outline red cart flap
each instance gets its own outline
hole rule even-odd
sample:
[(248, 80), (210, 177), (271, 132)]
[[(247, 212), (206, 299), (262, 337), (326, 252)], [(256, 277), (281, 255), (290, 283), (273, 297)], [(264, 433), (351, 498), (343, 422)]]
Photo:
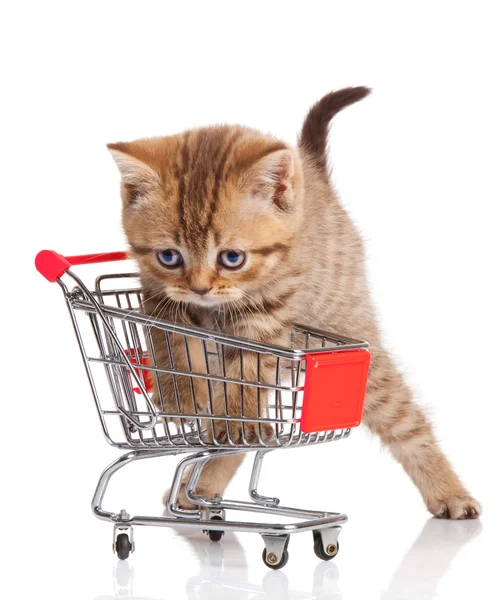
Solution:
[(355, 427), (361, 422), (370, 361), (370, 353), (366, 350), (347, 350), (324, 353), (311, 354), (307, 356), (304, 393), (301, 423), (301, 432), (308, 433)]

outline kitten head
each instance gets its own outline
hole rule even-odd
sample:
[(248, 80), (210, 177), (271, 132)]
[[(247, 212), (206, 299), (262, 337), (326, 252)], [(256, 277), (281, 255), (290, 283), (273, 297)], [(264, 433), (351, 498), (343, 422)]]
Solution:
[(156, 293), (163, 293), (173, 300), (208, 307), (258, 297), (261, 290), (270, 285), (293, 244), (302, 217), (303, 182), (300, 161), (294, 150), (283, 143), (252, 130), (237, 127), (222, 126), (193, 130), (174, 136), (138, 140), (130, 143), (117, 143), (108, 145), (122, 175), (123, 223), (132, 254), (140, 266), (143, 284)]

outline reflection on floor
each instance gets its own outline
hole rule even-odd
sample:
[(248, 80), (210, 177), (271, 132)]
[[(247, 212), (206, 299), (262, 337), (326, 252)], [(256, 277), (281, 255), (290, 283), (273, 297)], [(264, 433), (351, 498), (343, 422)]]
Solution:
[(428, 520), (419, 536), (405, 556), (392, 578), (387, 590), (382, 596), (382, 600), (398, 600), (402, 598), (406, 600), (422, 600), (431, 599), (436, 596), (438, 585), (463, 546), (477, 536), (481, 531), (482, 526), (480, 520), (449, 521), (432, 518)]
[[(267, 571), (259, 583), (249, 582), (245, 553), (238, 539), (231, 533), (226, 533), (223, 544), (207, 543), (198, 536), (186, 537), (200, 563), (199, 575), (190, 577), (186, 580), (186, 591), (188, 600), (341, 600), (342, 595), (337, 583), (339, 573), (334, 561), (320, 563), (315, 567), (311, 589), (305, 590), (290, 590), (286, 571)], [(481, 521), (464, 521), (454, 522), (430, 519), (403, 559), (382, 596), (383, 600), (429, 600), (435, 597), (438, 585), (461, 548), (481, 532)], [(95, 600), (160, 600), (160, 598), (143, 598), (134, 595), (134, 581), (136, 574), (128, 562), (118, 562), (113, 570), (114, 596), (99, 596)]]

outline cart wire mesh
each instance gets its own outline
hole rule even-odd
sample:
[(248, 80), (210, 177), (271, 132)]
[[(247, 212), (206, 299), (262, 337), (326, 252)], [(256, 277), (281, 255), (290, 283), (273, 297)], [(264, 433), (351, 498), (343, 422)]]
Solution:
[[(104, 275), (97, 278), (94, 291), (89, 291), (73, 273), (67, 272), (79, 284), (71, 291), (62, 283), (105, 436), (111, 445), (127, 449), (166, 448), (271, 448), (310, 445), (342, 439), (350, 434), (349, 428), (306, 434), (300, 429), (306, 357), (311, 353), (363, 348), (367, 344), (303, 326), (292, 327), (289, 347), (274, 346), (226, 335), (219, 331), (204, 329), (154, 318), (141, 312), (142, 297), (136, 274)], [(238, 409), (228, 407), (228, 394), (239, 396)], [(257, 407), (249, 412), (246, 397), (251, 392)]]

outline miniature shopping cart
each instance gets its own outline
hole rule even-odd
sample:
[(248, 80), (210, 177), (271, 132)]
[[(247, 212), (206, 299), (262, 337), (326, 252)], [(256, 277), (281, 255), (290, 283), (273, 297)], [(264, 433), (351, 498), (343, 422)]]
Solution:
[[(113, 549), (120, 559), (126, 559), (134, 549), (133, 526), (172, 526), (179, 528), (205, 530), (213, 541), (219, 541), (225, 531), (259, 532), (264, 540), (263, 560), (269, 568), (278, 569), (287, 564), (290, 533), (313, 531), (315, 553), (320, 559), (329, 560), (337, 554), (339, 533), (347, 518), (345, 514), (281, 507), (279, 499), (259, 494), (257, 488), (264, 456), (272, 450), (321, 444), (346, 438), (361, 421), (370, 358), (368, 344), (300, 325), (293, 327), (288, 347), (275, 346), (227, 335), (216, 329), (208, 330), (152, 317), (141, 312), (142, 297), (136, 273), (100, 275), (91, 290), (70, 270), (71, 266), (128, 259), (124, 252), (72, 257), (66, 257), (44, 249), (36, 257), (36, 267), (49, 281), (58, 283), (65, 297), (105, 437), (111, 445), (128, 451), (105, 469), (98, 482), (91, 506), (96, 517), (114, 523)], [(166, 517), (132, 516), (125, 511), (111, 512), (101, 508), (110, 478), (121, 468), (137, 460), (186, 453), (177, 466), (167, 502)], [(217, 496), (210, 498), (197, 494), (197, 483), (204, 467), (212, 458), (255, 451), (249, 486), (250, 501), (230, 500)], [(229, 385), (242, 390), (252, 388), (258, 399), (258, 414), (247, 415), (243, 400), (240, 415), (227, 411), (214, 410), (212, 400), (216, 387), (224, 396)], [(153, 391), (161, 389), (160, 378), (166, 375), (171, 378), (177, 409), (173, 411), (153, 400)], [(159, 361), (158, 338), (165, 348), (171, 348), (174, 338), (184, 340), (187, 361), (176, 365), (172, 353), (166, 363)], [(294, 519), (293, 523), (229, 520), (226, 513), (234, 511)], [(206, 368), (195, 367), (189, 357), (192, 340), (203, 349)], [(241, 368), (239, 376), (228, 376), (225, 367), (228, 355), (238, 358)], [(273, 381), (263, 381), (259, 375), (261, 362), (273, 363)], [(226, 424), (228, 434), (222, 442), (213, 434), (214, 422)], [(191, 393), (192, 408), (186, 410), (186, 398), (179, 398), (180, 380), (190, 383), (181, 387)], [(244, 367), (250, 359), (257, 365), (257, 375), (250, 381)], [(195, 399), (202, 384), (210, 401), (203, 405)], [(195, 508), (180, 507), (179, 495), (183, 486), (186, 497)], [(240, 423), (242, 434), (237, 440), (230, 433), (235, 422)], [(251, 439), (243, 433), (251, 426), (259, 433)], [(263, 425), (272, 430), (272, 436), (262, 434)]]

